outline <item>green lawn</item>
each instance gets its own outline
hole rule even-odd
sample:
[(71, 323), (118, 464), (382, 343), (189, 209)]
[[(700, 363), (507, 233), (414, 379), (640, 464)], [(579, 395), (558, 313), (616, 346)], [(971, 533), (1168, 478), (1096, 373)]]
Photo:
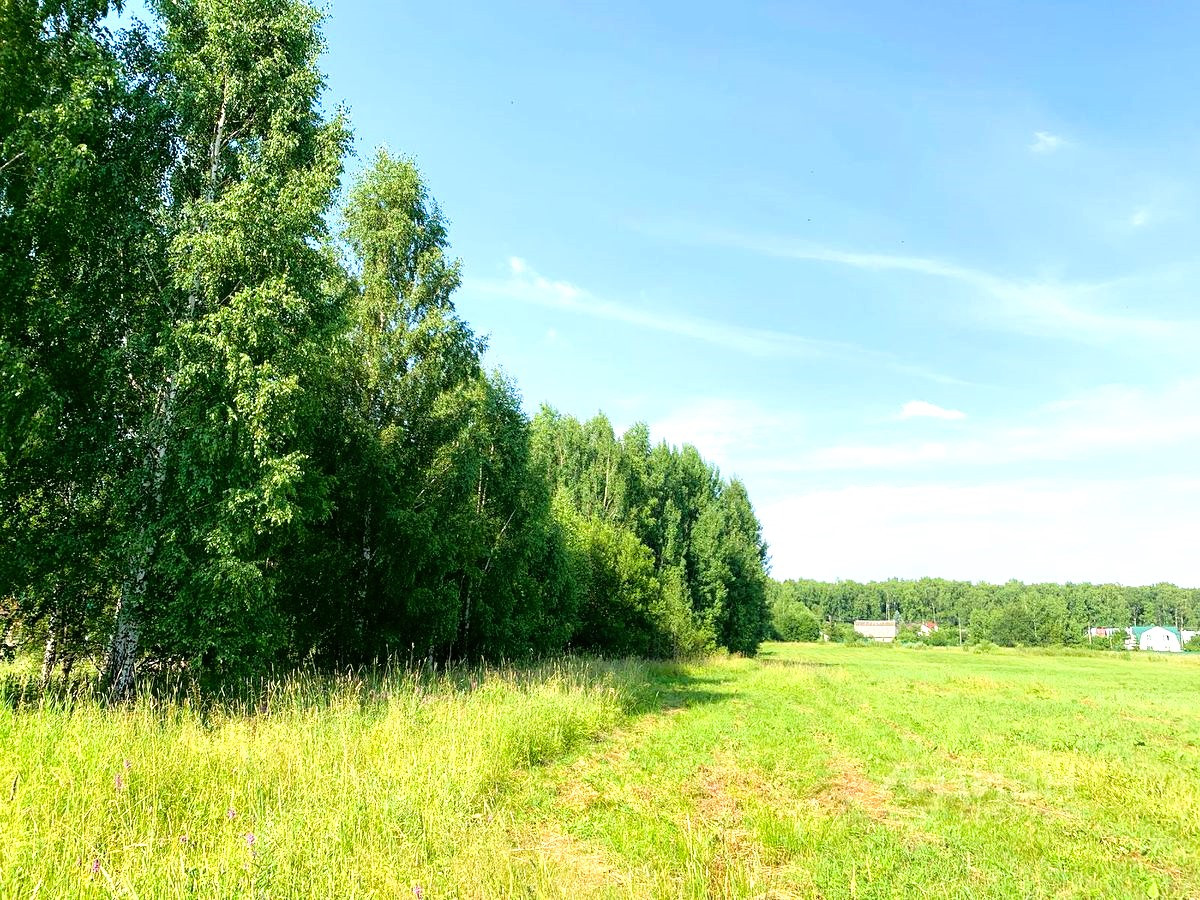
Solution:
[(0, 897), (178, 897), (423, 897), (1200, 896), (1200, 658), (1143, 654), (1079, 654), (769, 644), (757, 660), (718, 660), (687, 666), (563, 661), (532, 670), (476, 671), (429, 679), (403, 674), (330, 682), (306, 677), (274, 685), (246, 708), (188, 703), (107, 710), (90, 703), (0, 707)]

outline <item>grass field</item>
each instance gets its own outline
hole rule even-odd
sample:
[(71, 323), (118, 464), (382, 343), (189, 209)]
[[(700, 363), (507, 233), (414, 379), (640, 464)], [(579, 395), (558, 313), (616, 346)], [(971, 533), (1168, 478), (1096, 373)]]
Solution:
[(434, 677), (400, 673), (271, 684), (245, 704), (151, 703), (111, 711), (87, 702), (7, 703), (0, 717), (0, 897), (485, 897), (1200, 896), (1200, 658), (1141, 654), (1077, 654), (769, 644), (756, 660), (724, 659), (686, 666), (563, 661), (528, 670), (475, 670)]

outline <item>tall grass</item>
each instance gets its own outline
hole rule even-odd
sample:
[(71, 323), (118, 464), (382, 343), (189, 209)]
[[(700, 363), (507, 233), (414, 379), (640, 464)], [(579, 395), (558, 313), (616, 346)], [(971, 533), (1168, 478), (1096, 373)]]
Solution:
[(378, 668), (331, 677), (303, 674), (264, 680), (212, 698), (165, 679), (134, 705), (107, 708), (79, 684), (37, 693), (27, 671), (0, 686), (0, 897), (65, 897), (606, 898), (1200, 896), (1200, 658), (1185, 655), (1119, 654), (820, 645), (767, 645), (757, 660), (724, 658), (677, 665), (565, 659), (525, 668), (483, 667), (440, 672)]
[(462, 669), (440, 674), (399, 669), (375, 669), (332, 678), (309, 674), (271, 679), (218, 698), (162, 690), (127, 707), (106, 708), (78, 687), (36, 694), (26, 679), (8, 680), (0, 723), (0, 896), (282, 896), (395, 897), (435, 890), (439, 882), (472, 884), (469, 868), (487, 856), (490, 879), (516, 877), (505, 864), (509, 813), (495, 800), (521, 771), (561, 756), (653, 702), (656, 688), (642, 664), (564, 659), (533, 667)]

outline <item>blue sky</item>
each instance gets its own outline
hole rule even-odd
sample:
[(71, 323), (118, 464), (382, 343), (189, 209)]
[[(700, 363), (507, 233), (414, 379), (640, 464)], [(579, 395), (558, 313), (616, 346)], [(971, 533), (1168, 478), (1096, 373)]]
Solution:
[(465, 262), (458, 309), (489, 342), (488, 361), (516, 378), (531, 413), (544, 401), (583, 418), (603, 409), (618, 427), (645, 420), (656, 438), (692, 443), (747, 485), (762, 519), (777, 577), (858, 578), (935, 575), (955, 578), (1200, 583), (1200, 309), (1194, 297), (1200, 266), (1197, 166), (1200, 5), (1067, 3), (469, 4), (344, 2), (335, 3), (327, 26), (329, 98), (349, 105), (362, 159), (377, 145), (414, 157), (450, 221), (454, 252)]

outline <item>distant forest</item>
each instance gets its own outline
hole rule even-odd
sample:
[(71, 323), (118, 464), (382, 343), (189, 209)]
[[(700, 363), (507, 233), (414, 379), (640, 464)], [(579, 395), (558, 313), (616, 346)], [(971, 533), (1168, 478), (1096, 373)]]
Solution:
[(930, 578), (915, 580), (892, 580), (877, 582), (791, 580), (771, 583), (768, 589), (774, 633), (786, 639), (815, 640), (822, 628), (836, 637), (847, 637), (848, 630), (837, 626), (859, 619), (893, 619), (905, 623), (937, 622), (944, 632), (934, 641), (958, 643), (959, 638), (970, 642), (988, 641), (1003, 646), (1071, 645), (1089, 643), (1089, 628), (1156, 624), (1189, 629), (1200, 629), (1200, 589), (1187, 589), (1164, 583), (1151, 586), (1129, 587), (1113, 584), (1027, 584), (1014, 580), (1001, 584), (976, 583)]
[(618, 438), (602, 415), (585, 423), (547, 408), (530, 421), (510, 380), (481, 366), (484, 342), (454, 310), (461, 265), (449, 256), (447, 222), (412, 163), (381, 151), (349, 185), (342, 182), (352, 139), (345, 112), (323, 103), (321, 13), (300, 0), (151, 0), (152, 21), (111, 32), (105, 0), (14, 0), (0, 7), (0, 559), (0, 624), (4, 647), (38, 647), (45, 677), (95, 663), (113, 696), (128, 696), (141, 674), (183, 670), (213, 681), (294, 665), (339, 667), (398, 657), (422, 660), (523, 657), (568, 649), (665, 657), (719, 647), (752, 654), (767, 631), (765, 545), (744, 486), (725, 479), (694, 448), (653, 445), (643, 425)]

